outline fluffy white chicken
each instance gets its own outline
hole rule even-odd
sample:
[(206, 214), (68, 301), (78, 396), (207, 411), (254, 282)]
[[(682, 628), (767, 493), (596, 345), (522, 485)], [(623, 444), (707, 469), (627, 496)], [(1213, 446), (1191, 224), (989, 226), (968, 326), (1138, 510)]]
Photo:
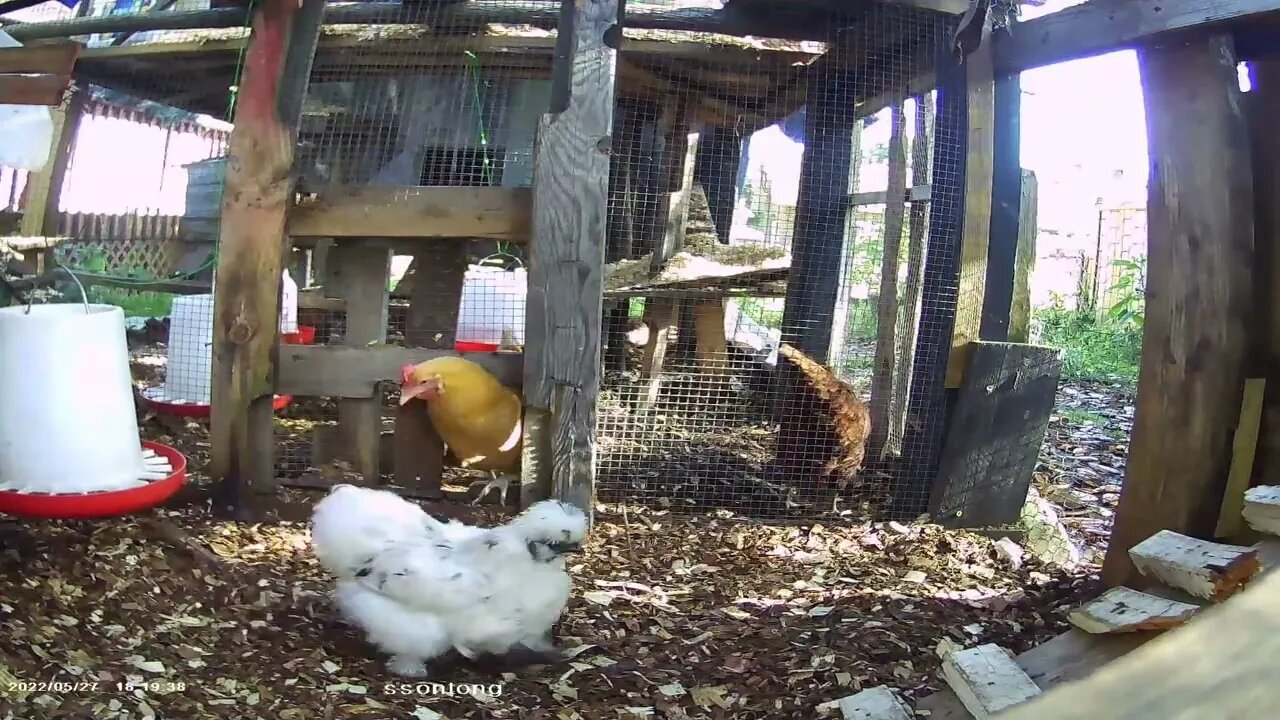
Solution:
[(550, 655), (555, 649), (549, 633), (567, 603), (571, 589), (563, 555), (580, 550), (587, 527), (587, 517), (576, 507), (553, 500), (536, 503), (507, 524), (493, 528), (480, 528), (453, 521), (441, 522), (394, 493), (340, 484), (314, 508), (312, 535), (315, 552), (322, 565), (337, 577), (335, 600), (343, 616), (364, 630), (370, 642), (391, 656), (388, 669), (407, 678), (425, 675), (425, 662), (453, 648), (468, 659), (483, 654), (503, 655), (519, 649)]

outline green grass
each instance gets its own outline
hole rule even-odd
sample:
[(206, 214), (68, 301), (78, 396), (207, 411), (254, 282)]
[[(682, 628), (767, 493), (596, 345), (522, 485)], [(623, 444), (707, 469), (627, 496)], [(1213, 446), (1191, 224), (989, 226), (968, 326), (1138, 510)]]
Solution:
[(90, 303), (117, 305), (123, 309), (126, 317), (164, 317), (170, 314), (174, 294), (148, 291), (134, 291), (120, 288), (100, 287), (92, 287), (88, 289)]
[(1036, 316), (1043, 328), (1040, 340), (1042, 344), (1062, 348), (1064, 352), (1063, 376), (1068, 379), (1077, 380), (1087, 379), (1117, 381), (1131, 383), (1137, 380), (1141, 353), (1142, 339), (1141, 325), (1130, 322), (1120, 322), (1107, 317), (1099, 318), (1093, 313), (1053, 307), (1036, 311)]
[(1090, 423), (1101, 424), (1107, 422), (1107, 418), (1099, 413), (1077, 410), (1066, 410), (1060, 413), (1065, 419), (1074, 424), (1083, 424)]

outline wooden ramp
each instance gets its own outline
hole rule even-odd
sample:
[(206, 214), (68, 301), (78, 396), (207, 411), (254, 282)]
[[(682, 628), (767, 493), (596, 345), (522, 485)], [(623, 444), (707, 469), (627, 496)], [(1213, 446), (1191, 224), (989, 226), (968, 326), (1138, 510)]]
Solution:
[[(1069, 617), (1076, 628), (1016, 657), (994, 644), (959, 650), (943, 658), (943, 676), (950, 688), (919, 701), (912, 710), (933, 720), (1052, 720), (1070, 718), (1108, 718), (1114, 720), (1162, 720), (1263, 717), (1280, 701), (1280, 687), (1273, 681), (1280, 666), (1280, 573), (1269, 572), (1280, 564), (1280, 539), (1271, 536), (1252, 546), (1226, 545), (1162, 531), (1131, 549), (1131, 558), (1152, 586), (1140, 588), (1117, 587), (1075, 610)], [(883, 686), (841, 699), (837, 708), (844, 720), (899, 720), (908, 706)], [(1280, 517), (1280, 488), (1264, 487), (1249, 491), (1244, 517), (1254, 531), (1279, 535), (1273, 518)]]

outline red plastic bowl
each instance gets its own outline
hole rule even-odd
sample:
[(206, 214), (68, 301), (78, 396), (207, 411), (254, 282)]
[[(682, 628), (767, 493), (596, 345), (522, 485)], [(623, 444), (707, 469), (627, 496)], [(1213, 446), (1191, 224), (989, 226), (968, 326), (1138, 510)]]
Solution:
[(169, 460), (174, 471), (166, 478), (125, 490), (66, 495), (24, 494), (10, 491), (0, 492), (0, 512), (23, 517), (51, 519), (74, 519), (118, 516), (154, 507), (170, 499), (184, 485), (187, 474), (187, 462), (185, 457), (175, 449), (155, 442), (143, 441), (142, 445)]
[(281, 336), (282, 343), (286, 344), (309, 345), (315, 343), (316, 329), (314, 326), (299, 325), (297, 332), (291, 333), (283, 333)]
[[(212, 413), (210, 404), (168, 402), (151, 399), (143, 395), (142, 398), (147, 407), (157, 413), (173, 417), (199, 419), (208, 419)], [(276, 395), (273, 400), (273, 409), (278, 412), (288, 406), (292, 399), (289, 395)]]
[(486, 343), (463, 341), (458, 341), (454, 344), (457, 352), (497, 352), (500, 348), (499, 344)]

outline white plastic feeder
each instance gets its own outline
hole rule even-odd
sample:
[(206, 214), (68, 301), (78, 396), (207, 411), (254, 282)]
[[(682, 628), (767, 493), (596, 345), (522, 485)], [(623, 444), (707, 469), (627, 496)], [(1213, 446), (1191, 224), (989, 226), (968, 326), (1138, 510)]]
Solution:
[(74, 303), (0, 308), (0, 435), (0, 489), (59, 494), (123, 489), (142, 485), (146, 472), (136, 415), (122, 309), (115, 306)]
[(457, 337), (459, 342), (482, 343), (497, 345), (503, 342), (504, 332), (518, 345), (523, 345), (527, 291), (527, 273), (524, 267), (509, 271), (478, 265), (470, 268), (465, 275), (460, 304)]
[[(151, 391), (146, 394), (150, 399), (182, 404), (209, 405), (211, 401), (212, 351), (214, 314), (214, 294), (203, 294), (175, 297), (171, 307), (165, 381), (162, 394)], [(279, 329), (284, 333), (297, 332), (297, 286), (286, 269), (282, 274), (282, 300)]]

